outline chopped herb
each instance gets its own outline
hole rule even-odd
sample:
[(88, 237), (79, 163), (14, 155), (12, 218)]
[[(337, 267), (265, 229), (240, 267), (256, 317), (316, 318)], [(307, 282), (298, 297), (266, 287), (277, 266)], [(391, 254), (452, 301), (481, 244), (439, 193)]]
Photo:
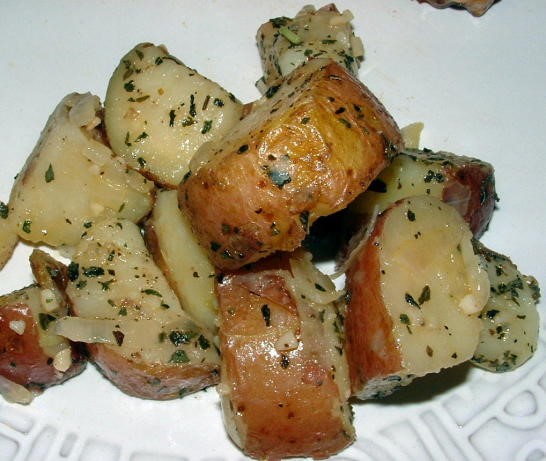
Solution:
[(288, 356), (284, 354), (281, 354), (281, 367), (284, 369), (288, 368), (288, 367), (290, 363)]
[(105, 272), (103, 268), (96, 266), (90, 266), (86, 268), (83, 268), (83, 274), (87, 277), (98, 277), (104, 275)]
[(338, 120), (348, 128), (352, 128), (352, 124), (347, 120), (344, 118), (339, 118)]
[(87, 281), (85, 280), (81, 280), (77, 282), (75, 286), (76, 286), (77, 289), (81, 289), (85, 287), (87, 285)]
[(86, 222), (83, 224), (84, 228), (88, 229), (92, 227), (93, 223), (91, 221), (87, 221), (89, 222)]
[(431, 171), (433, 170), (428, 170), (428, 171), (423, 179), (425, 183), (429, 183), (433, 182), (440, 183), (444, 182), (444, 176), (442, 173)]
[(118, 315), (121, 316), (126, 316), (127, 314), (127, 308), (125, 307), (121, 307), (118, 312)]
[(486, 317), (489, 319), (493, 319), (499, 312), (499, 311), (495, 309), (491, 309), (486, 312)]
[(197, 115), (195, 102), (195, 98), (193, 94), (191, 95), (190, 96), (190, 105), (189, 114), (191, 117), (195, 117)]
[(415, 300), (410, 293), (405, 293), (405, 301), (409, 304), (414, 307), (420, 308), (420, 306)]
[(201, 349), (204, 350), (210, 348), (210, 342), (202, 335), (201, 334), (198, 338), (198, 343)]
[(25, 220), (23, 223), (22, 228), (23, 232), (28, 233), (26, 234), (31, 233), (31, 227), (32, 221), (30, 220)]
[(309, 211), (305, 210), (306, 211), (301, 212), (299, 216), (300, 223), (301, 223), (305, 231), (307, 232), (309, 228)]
[(400, 314), (400, 317), (399, 317), (402, 324), (407, 325), (411, 324), (410, 323), (410, 319), (409, 318), (406, 314)]
[(193, 125), (195, 123), (196, 123), (194, 118), (190, 117), (187, 117), (182, 120), (182, 126), (185, 127)]
[(214, 98), (213, 103), (215, 106), (219, 107), (223, 107), (224, 105), (224, 101), (218, 98)]
[(55, 319), (57, 318), (50, 314), (44, 313), (39, 313), (38, 317), (40, 326), (43, 330), (47, 330), (48, 327), (51, 322), (57, 320)]
[(289, 18), (282, 16), (284, 17), (279, 17), (271, 19), (270, 20), (270, 21), (274, 28), (279, 28), (286, 25), (289, 20)]
[(323, 44), (332, 44), (337, 42), (337, 40), (333, 39), (324, 39), (320, 42)]
[(141, 50), (137, 48), (136, 50), (135, 48), (135, 53), (136, 53), (140, 60), (142, 60), (144, 56), (144, 54)]
[(204, 122), (203, 127), (201, 131), (201, 134), (205, 134), (211, 130), (212, 126), (212, 120), (207, 120), (205, 121)]
[(103, 282), (99, 281), (99, 283), (102, 287), (102, 290), (105, 291), (109, 290), (110, 288), (110, 284), (114, 282), (114, 279), (111, 279), (111, 280)]
[(301, 44), (302, 40), (298, 35), (287, 27), (282, 25), (279, 29), (279, 33), (291, 43), (291, 44), (296, 45)]
[(186, 363), (190, 361), (185, 351), (183, 350), (176, 350), (172, 355), (170, 359), (171, 364), (172, 363)]
[(130, 134), (127, 130), (125, 137), (124, 144), (127, 146), (131, 146), (132, 144), (133, 143), (129, 142), (130, 136)]
[(220, 244), (216, 242), (212, 241), (210, 244), (210, 246), (211, 250), (215, 252), (219, 250), (221, 248), (221, 244)]
[(169, 335), (169, 338), (172, 344), (176, 346), (179, 346), (183, 344), (189, 344), (192, 339), (198, 334), (191, 331), (185, 332), (177, 330), (173, 330)]
[(314, 284), (316, 290), (323, 292), (326, 292), (326, 289), (319, 284), (317, 283)]
[(301, 119), (301, 123), (304, 124), (305, 124), (309, 123), (310, 119), (310, 117), (305, 117)]
[(78, 264), (74, 262), (70, 262), (67, 269), (68, 273), (68, 277), (70, 281), (75, 281), (79, 276), (79, 264)]
[(118, 346), (122, 346), (124, 338), (124, 333), (118, 330), (114, 330), (112, 333), (115, 339)]
[(269, 99), (275, 95), (279, 89), (281, 85), (274, 85), (270, 87), (269, 87), (265, 93), (265, 97)]
[(150, 289), (145, 289), (141, 290), (141, 293), (148, 294), (146, 295), (151, 295), (159, 297), (162, 297), (161, 293), (153, 289), (149, 288)]
[(265, 305), (262, 305), (261, 310), (262, 316), (264, 320), (266, 326), (268, 327), (271, 325), (270, 318), (270, 314), (271, 314), (269, 306), (267, 304), (263, 304)]
[(135, 81), (131, 80), (125, 83), (124, 84), (124, 89), (128, 92), (133, 92), (135, 88), (134, 82)]
[(138, 161), (140, 167), (143, 168), (145, 167), (147, 163), (145, 159), (142, 157), (138, 157), (137, 159), (137, 163)]
[(0, 218), (5, 219), (7, 219), (9, 214), (9, 208), (4, 202), (0, 201)]
[(416, 217), (414, 212), (408, 209), (407, 214), (407, 216), (408, 220), (412, 222), (415, 221)]
[(237, 153), (240, 154), (245, 153), (249, 148), (248, 144), (243, 144), (245, 145), (242, 145), (238, 148)]
[(175, 110), (173, 109), (171, 109), (169, 113), (169, 126), (172, 127), (174, 126), (174, 121), (176, 117)]
[(426, 354), (430, 357), (432, 357), (434, 352), (432, 348), (428, 345), (426, 347)]
[(55, 179), (54, 171), (51, 163), (50, 163), (48, 168), (45, 173), (45, 180), (47, 184)]
[(427, 285), (425, 285), (418, 299), (418, 304), (421, 305), (425, 302), (429, 301), (430, 299), (430, 293), (431, 295), (430, 287)]
[(142, 140), (148, 137), (148, 134), (145, 132), (143, 132), (133, 141), (137, 142)]

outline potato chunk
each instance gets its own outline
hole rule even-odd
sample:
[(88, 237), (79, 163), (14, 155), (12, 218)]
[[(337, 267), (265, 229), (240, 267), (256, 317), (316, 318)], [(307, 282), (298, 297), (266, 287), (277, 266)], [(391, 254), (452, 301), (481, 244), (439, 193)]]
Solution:
[(381, 212), (399, 199), (420, 195), (428, 195), (440, 198), (445, 202), (455, 207), (469, 224), (474, 236), (479, 238), (487, 228), (492, 216), (497, 198), (495, 188), (494, 170), (491, 164), (478, 159), (445, 152), (436, 152), (427, 149), (423, 150), (407, 150), (399, 154), (392, 162), (371, 184), (367, 191), (360, 195), (350, 206), (351, 211), (369, 216), (376, 212)]
[(351, 256), (351, 263), (347, 273), (347, 289), (350, 298), (345, 324), (353, 393), (362, 399), (387, 395), (400, 385), (406, 385), (413, 379), (469, 360), (475, 351), (482, 326), (478, 317), (489, 296), (489, 280), (472, 248), (472, 235), (467, 225), (455, 209), (433, 197), (419, 196), (399, 201), (379, 216), (369, 238)]
[(177, 193), (171, 190), (164, 190), (158, 193), (151, 216), (145, 225), (145, 240), (156, 262), (163, 271), (180, 300), (183, 307), (196, 321), (215, 334), (218, 328), (218, 305), (215, 293), (215, 269), (208, 257), (207, 253), (198, 243), (185, 214), (178, 208)]
[(293, 456), (324, 458), (340, 451), (354, 440), (351, 412), (347, 400), (350, 394), (349, 378), (341, 331), (341, 320), (333, 301), (339, 296), (330, 280), (314, 268), (306, 254), (298, 252), (295, 256), (270, 257), (247, 270), (224, 274), (217, 287), (220, 306), (220, 332), (222, 357), (222, 381), (218, 388), (222, 401), (222, 407), (228, 432), (236, 444), (248, 455), (261, 459), (282, 459)]
[(258, 87), (264, 94), (269, 87), (288, 75), (296, 68), (311, 59), (332, 59), (345, 67), (353, 76), (357, 75), (360, 62), (363, 58), (364, 50), (360, 38), (355, 36), (351, 23), (353, 17), (350, 11), (339, 12), (335, 5), (331, 4), (317, 10), (311, 5), (304, 6), (294, 18), (282, 17), (275, 18), (260, 26), (257, 32), (256, 39), (264, 73), (263, 77), (257, 83)]
[(10, 391), (3, 396), (10, 400), (13, 395), (20, 396), (14, 400), (20, 403), (27, 403), (32, 394), (17, 391), (17, 385), (25, 388), (34, 393), (40, 392), (53, 385), (59, 384), (81, 372), (85, 368), (86, 360), (80, 346), (74, 346), (65, 338), (56, 334), (53, 326), (57, 318), (67, 315), (68, 309), (64, 296), (64, 290), (67, 280), (66, 267), (42, 251), (36, 250), (31, 254), (31, 263), (37, 282), (36, 284), (0, 297), (0, 376), (13, 385), (7, 386), (0, 385), (0, 389)]
[(242, 115), (242, 104), (216, 83), (209, 80), (170, 55), (164, 46), (155, 46), (149, 43), (143, 43), (138, 45), (122, 58), (110, 80), (105, 101), (105, 119), (106, 129), (113, 151), (127, 161), (131, 166), (164, 186), (176, 188), (188, 170), (190, 159), (201, 145), (219, 138), (229, 131)]
[(298, 68), (271, 94), (264, 96), (253, 109), (223, 140), (219, 149), (181, 184), (179, 190), (179, 204), (187, 213), (202, 246), (207, 249), (214, 264), (222, 269), (232, 269), (257, 260), (278, 250), (291, 251), (300, 245), (310, 226), (318, 217), (331, 214), (343, 208), (369, 185), (371, 181), (388, 163), (402, 143), (398, 127), (382, 105), (363, 85), (352, 77), (337, 63), (316, 60)]
[(218, 378), (219, 358), (210, 334), (196, 324), (182, 309), (179, 301), (146, 248), (138, 226), (126, 220), (107, 220), (93, 227), (77, 247), (69, 269), (70, 280), (67, 290), (76, 317), (67, 317), (56, 322), (56, 331), (72, 339), (88, 343), (91, 358), (108, 378), (124, 392), (138, 397), (162, 400), (176, 398), (217, 383)]
[(482, 320), (483, 326), (479, 344), (471, 360), (475, 364), (492, 372), (507, 372), (519, 367), (531, 358), (537, 347), (540, 321), (537, 306), (540, 296), (538, 281), (533, 277), (521, 274), (514, 263), (507, 257), (488, 249), (479, 242), (475, 242), (475, 247), (488, 274), (491, 286), (491, 295), (480, 316)]
[(35, 243), (41, 242), (54, 247), (65, 245), (70, 246), (76, 245), (82, 234), (98, 219), (108, 216), (138, 221), (151, 210), (153, 183), (148, 181), (137, 172), (130, 169), (101, 141), (101, 133), (96, 127), (101, 123), (99, 98), (90, 94), (79, 94), (73, 93), (63, 99), (49, 119), (34, 150), (16, 180), (10, 199), (10, 216), (19, 236), (23, 239)]
[(17, 244), (19, 239), (14, 226), (12, 225), (10, 216), (9, 215), (9, 206), (0, 200), (0, 271), (10, 258)]

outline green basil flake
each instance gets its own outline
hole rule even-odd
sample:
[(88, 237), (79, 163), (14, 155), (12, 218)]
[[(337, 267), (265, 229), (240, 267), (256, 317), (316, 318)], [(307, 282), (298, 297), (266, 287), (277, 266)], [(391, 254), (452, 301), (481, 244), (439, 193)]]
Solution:
[(205, 134), (211, 130), (212, 126), (212, 120), (205, 120), (204, 123), (203, 127), (201, 131), (201, 134)]
[(262, 316), (264, 320), (266, 326), (268, 327), (271, 325), (270, 320), (270, 314), (271, 314), (269, 306), (267, 304), (263, 304), (265, 305), (262, 305), (261, 310)]
[(145, 289), (141, 290), (141, 294), (142, 293), (155, 296), (162, 297), (161, 293), (153, 289)]
[(425, 302), (429, 301), (431, 293), (430, 288), (428, 285), (425, 285), (418, 299), (418, 304), (421, 305)]
[(105, 272), (103, 268), (96, 266), (90, 266), (86, 268), (84, 267), (82, 270), (83, 274), (87, 277), (98, 277), (104, 275)]
[(200, 335), (198, 339), (198, 343), (201, 349), (204, 350), (210, 348), (210, 342), (202, 335)]
[(174, 122), (176, 117), (176, 114), (174, 109), (171, 109), (169, 112), (169, 126), (172, 127), (174, 126)]
[(4, 202), (0, 201), (0, 218), (5, 219), (7, 219), (9, 214), (9, 208)]
[(54, 171), (51, 163), (50, 163), (48, 168), (45, 173), (45, 180), (47, 184), (55, 179)]
[(31, 227), (32, 221), (30, 220), (24, 220), (22, 227), (23, 232), (28, 233), (26, 234), (31, 233)]
[(196, 332), (188, 331), (173, 330), (169, 335), (169, 338), (172, 344), (176, 346), (179, 346), (183, 344), (188, 344), (197, 334)]
[(184, 350), (177, 350), (172, 354), (170, 359), (169, 362), (174, 363), (186, 363), (190, 361), (190, 360)]
[(134, 82), (135, 81), (131, 80), (125, 83), (124, 84), (124, 88), (127, 92), (131, 92), (134, 91), (135, 87)]
[(410, 305), (414, 307), (420, 308), (420, 306), (415, 300), (411, 294), (407, 293), (405, 293), (405, 301)]
[(50, 314), (44, 313), (39, 313), (38, 318), (39, 316), (39, 322), (40, 326), (43, 330), (47, 330), (48, 327), (51, 322), (57, 320), (55, 319), (57, 318)]

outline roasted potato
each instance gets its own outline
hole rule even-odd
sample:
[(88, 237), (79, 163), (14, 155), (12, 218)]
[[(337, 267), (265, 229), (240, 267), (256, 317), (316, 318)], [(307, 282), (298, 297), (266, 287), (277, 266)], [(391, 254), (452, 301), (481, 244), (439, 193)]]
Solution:
[(496, 0), (419, 0), (421, 3), (426, 1), (428, 3), (438, 8), (454, 7), (463, 8), (470, 12), (473, 16), (481, 16), (494, 4)]
[(318, 217), (331, 214), (343, 208), (368, 186), (371, 181), (386, 165), (402, 144), (398, 127), (385, 109), (366, 87), (349, 75), (345, 69), (335, 62), (314, 60), (298, 68), (272, 93), (263, 97), (246, 117), (223, 139), (221, 148), (213, 153), (210, 159), (189, 175), (179, 188), (179, 206), (188, 213), (194, 231), (215, 265), (223, 269), (234, 269), (257, 260), (278, 250), (291, 251), (299, 247), (310, 226)]
[(0, 271), (10, 258), (17, 244), (19, 239), (14, 227), (11, 222), (11, 219), (9, 215), (9, 206), (0, 200)]
[(353, 394), (362, 399), (380, 397), (393, 392), (398, 386), (408, 384), (412, 379), (470, 360), (477, 347), (482, 325), (478, 317), (489, 297), (489, 280), (473, 250), (471, 231), (455, 209), (434, 197), (420, 196), (401, 200), (379, 215), (370, 235), (351, 255), (347, 272), (347, 290), (349, 299), (345, 322), (348, 356)]
[(126, 220), (110, 219), (92, 227), (76, 248), (69, 270), (69, 282), (66, 292), (71, 301), (75, 317), (66, 317), (57, 321), (55, 327), (57, 332), (73, 340), (88, 343), (90, 357), (108, 379), (126, 393), (143, 398), (162, 400), (176, 398), (214, 384), (218, 381), (219, 357), (211, 334), (200, 327), (183, 311), (178, 299), (146, 248), (138, 226)]
[(259, 262), (249, 269), (223, 274), (217, 286), (220, 309), (220, 331), (222, 362), (221, 382), (218, 387), (227, 430), (232, 439), (247, 455), (260, 459), (280, 459), (293, 456), (328, 457), (348, 446), (354, 439), (351, 410), (347, 402), (350, 390), (346, 357), (343, 349), (342, 322), (334, 302), (339, 296), (330, 280), (313, 267), (308, 255), (299, 252), (292, 256), (274, 256)]
[(149, 213), (152, 205), (154, 184), (148, 181), (137, 172), (130, 169), (102, 142), (102, 132), (97, 128), (101, 122), (101, 108), (97, 95), (72, 93), (63, 99), (50, 117), (35, 148), (17, 178), (11, 193), (9, 214), (18, 234), (22, 239), (35, 243), (41, 242), (54, 247), (75, 245), (92, 224), (103, 217), (118, 217), (136, 222)]
[(413, 149), (401, 152), (381, 174), (371, 182), (369, 189), (359, 196), (350, 206), (351, 211), (370, 216), (385, 209), (399, 199), (420, 195), (434, 196), (455, 207), (469, 224), (474, 236), (478, 238), (484, 233), (491, 219), (497, 199), (493, 166), (486, 162), (473, 158), (441, 151), (437, 153), (427, 149), (420, 150)]
[(223, 136), (237, 123), (242, 113), (243, 106), (233, 95), (187, 66), (170, 54), (164, 46), (155, 46), (150, 43), (141, 43), (123, 57), (110, 79), (105, 100), (105, 122), (107, 134), (114, 152), (124, 158), (128, 164), (163, 186), (176, 188), (188, 170), (190, 160), (199, 147)]
[(177, 192), (170, 190), (162, 190), (157, 195), (152, 213), (145, 226), (145, 237), (146, 243), (156, 262), (166, 276), (177, 295), (185, 311), (197, 322), (215, 334), (218, 329), (218, 304), (215, 293), (215, 269), (208, 257), (207, 253), (198, 243), (186, 216), (178, 207)]
[[(3, 379), (0, 388), (5, 398), (18, 403), (29, 403), (33, 395), (53, 385), (59, 384), (81, 372), (85, 368), (86, 357), (83, 349), (77, 345), (73, 345), (65, 338), (55, 334), (53, 326), (56, 319), (67, 314), (68, 308), (62, 293), (66, 284), (66, 267), (41, 251), (35, 250), (31, 256), (31, 263), (38, 283), (6, 295), (0, 296), (0, 375)], [(19, 386), (25, 388), (28, 392), (23, 391)]]
[(347, 71), (356, 77), (359, 65), (363, 58), (364, 50), (361, 39), (355, 36), (351, 23), (353, 17), (351, 12), (346, 10), (341, 14), (333, 3), (316, 10), (312, 5), (305, 5), (294, 18), (282, 17), (275, 18), (260, 26), (257, 32), (256, 39), (264, 73), (263, 77), (256, 84), (263, 94), (272, 86), (288, 75), (296, 68), (308, 61), (315, 58), (331, 59), (346, 67)]
[(475, 364), (492, 372), (506, 372), (517, 368), (531, 358), (537, 347), (540, 321), (537, 306), (540, 296), (538, 281), (533, 277), (521, 274), (514, 263), (507, 257), (488, 249), (481, 242), (475, 241), (474, 246), (488, 274), (491, 287), (491, 293), (489, 299), (480, 316), (483, 326), (478, 346), (471, 360)]

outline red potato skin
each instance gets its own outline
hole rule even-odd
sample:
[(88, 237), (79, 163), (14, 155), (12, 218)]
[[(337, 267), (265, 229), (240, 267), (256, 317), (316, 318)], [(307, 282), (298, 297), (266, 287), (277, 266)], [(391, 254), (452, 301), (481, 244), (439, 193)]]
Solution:
[(266, 325), (262, 310), (263, 305), (269, 306), (271, 325), (285, 327), (298, 331), (300, 321), (295, 303), (280, 277), (234, 273), (225, 275), (217, 287), (221, 318), (220, 331), (221, 350), (223, 355), (223, 381), (231, 386), (230, 404), (242, 427), (241, 432), (245, 434), (242, 449), (247, 455), (260, 459), (276, 460), (296, 456), (310, 456), (317, 459), (325, 458), (338, 452), (351, 443), (351, 437), (344, 432), (341, 421), (332, 415), (332, 407), (339, 398), (339, 390), (330, 376), (330, 372), (300, 350), (294, 350), (280, 354), (274, 347), (276, 332)]
[[(52, 358), (45, 354), (39, 343), (40, 339), (39, 327), (34, 320), (31, 308), (23, 302), (15, 302), (15, 303), (3, 306), (0, 310), (0, 374), (6, 378), (31, 390), (42, 390), (53, 385), (59, 384), (83, 371), (86, 363), (85, 356), (77, 345), (72, 345), (72, 365), (66, 372), (62, 373), (54, 368)], [(20, 336), (9, 327), (10, 322), (19, 320), (25, 321), (26, 326), (24, 333)]]
[(307, 75), (307, 64), (292, 73), (284, 84), (297, 86), (288, 100), (262, 99), (251, 113), (244, 118), (234, 132), (225, 139), (221, 150), (215, 152), (210, 161), (188, 177), (179, 187), (179, 204), (190, 216), (194, 231), (216, 266), (224, 270), (233, 270), (262, 258), (276, 251), (291, 251), (300, 246), (312, 223), (319, 217), (331, 214), (341, 209), (362, 192), (402, 146), (402, 139), (396, 123), (371, 92), (336, 63), (330, 62)]
[(381, 291), (379, 253), (375, 250), (376, 241), (381, 234), (385, 220), (380, 217), (372, 234), (346, 272), (346, 288), (350, 295), (345, 320), (346, 343), (352, 391), (356, 394), (371, 378), (378, 378), (390, 375), (399, 371), (402, 367), (400, 354), (392, 334), (393, 323), (384, 305)]
[(476, 238), (481, 237), (486, 230), (494, 212), (497, 197), (496, 193), (493, 167), (483, 162), (476, 163), (465, 157), (460, 157), (460, 161), (447, 171), (447, 183), (443, 191), (442, 200), (455, 207), (468, 224)]
[(121, 390), (126, 394), (145, 399), (160, 400), (169, 400), (179, 398), (218, 383), (219, 379), (218, 369), (211, 365), (204, 364), (200, 366), (184, 367), (171, 366), (155, 363), (145, 363), (137, 357), (131, 359), (124, 357), (106, 345), (100, 344), (89, 344), (88, 348), (92, 360), (103, 374)]

